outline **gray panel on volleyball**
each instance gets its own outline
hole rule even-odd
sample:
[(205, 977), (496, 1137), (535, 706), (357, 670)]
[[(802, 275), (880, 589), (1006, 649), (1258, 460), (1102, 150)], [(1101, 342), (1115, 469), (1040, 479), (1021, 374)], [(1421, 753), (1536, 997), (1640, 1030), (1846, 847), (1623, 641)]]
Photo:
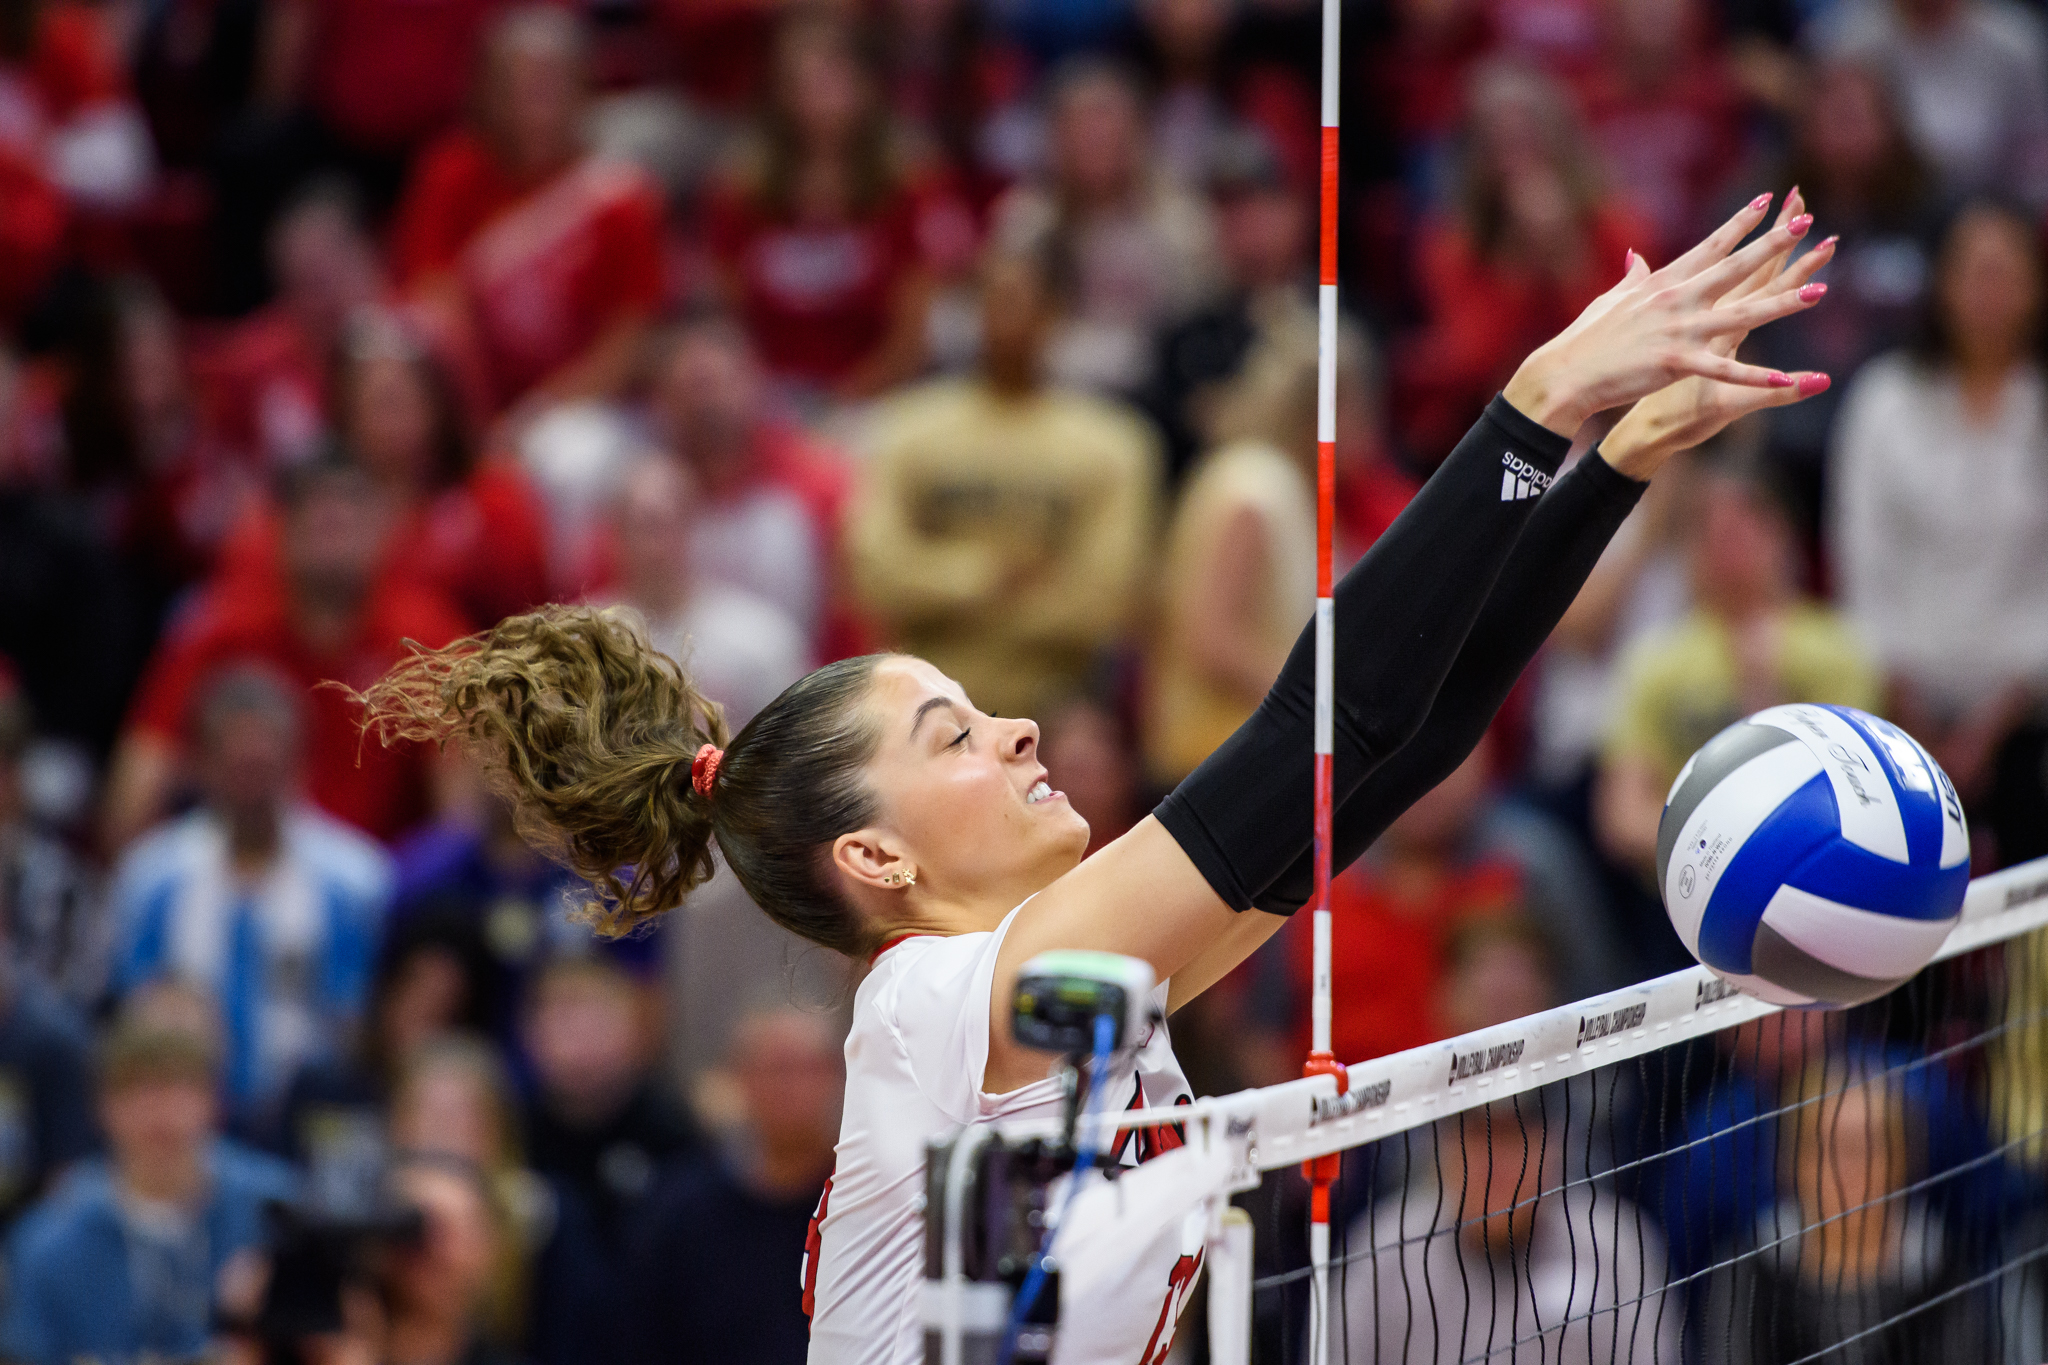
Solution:
[(1783, 744), (1796, 742), (1792, 733), (1774, 726), (1742, 722), (1726, 729), (1700, 749), (1684, 781), (1673, 794), (1659, 824), (1656, 869), (1658, 887), (1663, 887), (1669, 860), (1685, 824), (1702, 801), (1725, 777), (1751, 760)]
[(1820, 960), (1786, 939), (1767, 923), (1760, 923), (1753, 940), (1751, 971), (1768, 982), (1833, 1006), (1852, 1006), (1874, 999), (1904, 984), (1911, 976), (1879, 981), (1853, 974)]

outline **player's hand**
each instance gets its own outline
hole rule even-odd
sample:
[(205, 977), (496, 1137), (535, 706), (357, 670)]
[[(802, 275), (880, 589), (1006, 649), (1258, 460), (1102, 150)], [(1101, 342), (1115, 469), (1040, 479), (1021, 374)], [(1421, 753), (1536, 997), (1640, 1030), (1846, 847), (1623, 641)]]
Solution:
[(1797, 380), (1782, 372), (1738, 362), (1722, 340), (1811, 306), (1823, 291), (1763, 273), (1771, 261), (1786, 256), (1811, 227), (1812, 217), (1801, 210), (1740, 251), (1735, 246), (1765, 219), (1773, 196), (1763, 194), (1696, 247), (1655, 272), (1632, 251), (1622, 281), (1592, 302), (1568, 328), (1529, 356), (1503, 392), (1519, 411), (1554, 431), (1570, 436), (1592, 414), (1632, 402), (1693, 375), (1746, 388), (1792, 390)]
[[(1766, 408), (1784, 406), (1825, 391), (1832, 383), (1828, 374), (1793, 371), (1791, 386), (1755, 387), (1694, 375), (1665, 387), (1637, 402), (1601, 443), (1599, 453), (1609, 464), (1636, 479), (1648, 479), (1672, 454), (1704, 443), (1738, 418)], [(1803, 291), (1818, 299), (1827, 286), (1811, 284), (1812, 277), (1833, 258), (1837, 239), (1830, 237), (1794, 261), (1789, 247), (1774, 254), (1720, 299), (1717, 308), (1738, 308), (1755, 299)], [(1738, 329), (1719, 334), (1708, 344), (1715, 353), (1732, 359), (1749, 329)], [(1795, 187), (1781, 210), (1779, 229), (1804, 213), (1803, 200)]]

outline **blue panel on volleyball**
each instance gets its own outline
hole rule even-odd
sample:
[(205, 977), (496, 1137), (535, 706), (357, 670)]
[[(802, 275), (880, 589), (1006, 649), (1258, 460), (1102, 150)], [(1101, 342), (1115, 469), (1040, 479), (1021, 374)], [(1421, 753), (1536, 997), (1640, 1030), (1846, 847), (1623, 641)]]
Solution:
[(1690, 759), (1674, 784), (1660, 822), (1657, 873), (1666, 908), (1683, 942), (1701, 961), (1745, 990), (1778, 1004), (1842, 1007), (1880, 996), (1916, 973), (1938, 948), (1957, 918), (1968, 881), (1968, 831), (1953, 786), (1925, 748), (1890, 723), (1848, 707), (1797, 704), (1771, 708), (1724, 730)]

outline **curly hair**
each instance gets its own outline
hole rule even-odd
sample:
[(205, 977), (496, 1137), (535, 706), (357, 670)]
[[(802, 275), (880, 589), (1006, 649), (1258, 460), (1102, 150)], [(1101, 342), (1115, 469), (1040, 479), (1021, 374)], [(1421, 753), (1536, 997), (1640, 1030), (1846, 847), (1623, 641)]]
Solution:
[[(678, 664), (654, 648), (626, 609), (548, 606), (433, 651), (413, 644), (408, 657), (362, 694), (364, 732), (383, 742), (465, 740), (481, 754), (490, 784), (512, 801), (520, 834), (590, 882), (597, 896), (584, 912), (602, 934), (629, 935), (675, 907), (714, 873), (713, 839), (747, 892), (773, 919), (814, 942), (851, 955), (865, 951), (872, 935), (842, 897), (829, 870), (830, 841), (875, 819), (875, 804), (862, 773), (878, 737), (862, 707), (877, 656), (840, 660), (793, 684), (729, 743), (722, 708), (696, 688)], [(726, 749), (709, 794), (694, 789), (691, 763), (706, 742)]]

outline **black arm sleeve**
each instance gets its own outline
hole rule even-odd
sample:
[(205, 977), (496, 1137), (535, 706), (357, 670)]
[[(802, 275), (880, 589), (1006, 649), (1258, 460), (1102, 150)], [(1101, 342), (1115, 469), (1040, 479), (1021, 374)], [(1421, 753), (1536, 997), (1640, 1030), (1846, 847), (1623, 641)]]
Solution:
[[(1419, 732), (1512, 550), (1569, 447), (1569, 441), (1531, 421), (1498, 396), (1398, 519), (1334, 590), (1335, 773), (1354, 787)], [(1275, 683), (1255, 713), (1161, 803), (1155, 814), (1226, 903), (1242, 911), (1294, 864), (1312, 838), (1312, 793), (1315, 629), (1313, 623), (1299, 638)]]
[[(1341, 870), (1359, 857), (1402, 812), (1451, 773), (1471, 753), (1522, 672), (1577, 595), (1610, 540), (1647, 488), (1590, 455), (1556, 483), (1524, 530), (1416, 737), (1367, 775), (1346, 772), (1346, 757), (1339, 755), (1333, 785), (1350, 792), (1333, 813), (1332, 869)], [(1307, 851), (1253, 901), (1258, 909), (1292, 915), (1313, 893), (1313, 858)]]

